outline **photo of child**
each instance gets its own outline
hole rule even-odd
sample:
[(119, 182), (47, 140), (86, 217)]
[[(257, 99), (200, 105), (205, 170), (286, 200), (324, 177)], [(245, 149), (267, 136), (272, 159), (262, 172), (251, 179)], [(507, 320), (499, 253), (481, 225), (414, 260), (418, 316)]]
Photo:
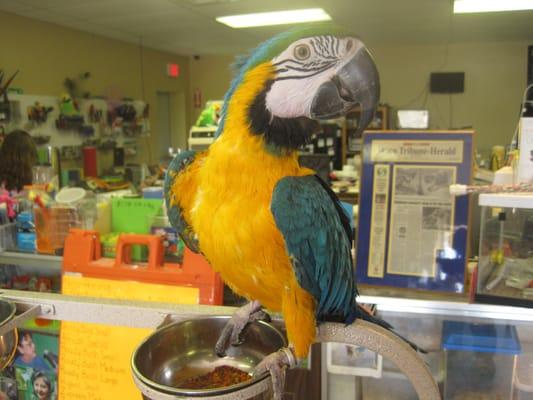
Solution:
[(19, 330), (19, 341), (17, 347), (17, 355), (13, 363), (19, 400), (57, 400), (57, 371), (58, 337), (55, 335), (27, 330)]
[(31, 379), (33, 390), (33, 398), (39, 400), (51, 400), (53, 393), (53, 388), (51, 379), (42, 371), (34, 371)]

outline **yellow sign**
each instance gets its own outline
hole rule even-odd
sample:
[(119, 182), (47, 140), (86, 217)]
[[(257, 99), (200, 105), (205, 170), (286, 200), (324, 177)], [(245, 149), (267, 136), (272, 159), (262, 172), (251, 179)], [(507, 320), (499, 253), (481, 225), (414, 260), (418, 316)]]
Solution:
[[(58, 375), (60, 400), (93, 400), (142, 399), (141, 394), (134, 384), (131, 374), (130, 363), (132, 353), (142, 340), (151, 333), (151, 329), (120, 327), (97, 324), (81, 323), (65, 321), (61, 324), (60, 339), (59, 362), (60, 371)], [(126, 281), (89, 278), (65, 274), (62, 283), (63, 294), (117, 299), (139, 300), (187, 304), (198, 304), (199, 294), (198, 288), (183, 287)]]

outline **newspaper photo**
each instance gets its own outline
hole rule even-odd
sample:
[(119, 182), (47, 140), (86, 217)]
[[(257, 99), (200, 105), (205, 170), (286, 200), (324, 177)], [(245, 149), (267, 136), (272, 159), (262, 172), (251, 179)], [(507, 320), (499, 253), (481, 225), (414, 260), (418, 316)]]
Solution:
[(408, 275), (434, 278), (436, 271), (436, 259), (439, 253), (453, 250), (454, 199), (449, 192), (449, 186), (455, 182), (456, 176), (456, 168), (452, 166), (445, 166), (395, 165), (393, 169), (393, 183), (391, 201), (387, 272), (391, 274)]

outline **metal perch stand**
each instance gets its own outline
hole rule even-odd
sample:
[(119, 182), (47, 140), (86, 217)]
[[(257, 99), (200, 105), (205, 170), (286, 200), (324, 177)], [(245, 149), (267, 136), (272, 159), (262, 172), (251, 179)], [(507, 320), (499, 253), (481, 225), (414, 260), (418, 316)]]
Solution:
[[(10, 290), (0, 291), (0, 299), (14, 302), (20, 314), (0, 327), (0, 336), (30, 318), (40, 318), (114, 325), (131, 327), (156, 328), (171, 321), (181, 321), (201, 317), (220, 315), (230, 315), (235, 311), (232, 307), (183, 305), (134, 301), (125, 301)], [(409, 345), (392, 333), (378, 326), (358, 319), (354, 324), (348, 326), (336, 323), (326, 323), (319, 326), (317, 342), (336, 342), (364, 347), (389, 359), (407, 376), (421, 400), (436, 400), (441, 399), (438, 388), (425, 363)], [(269, 377), (237, 392), (201, 398), (215, 400), (244, 400), (262, 393), (271, 385)], [(156, 392), (137, 381), (138, 386), (144, 395), (153, 400), (175, 400), (177, 396)]]
[(360, 346), (379, 354), (393, 362), (406, 376), (412, 384), (420, 400), (437, 400), (441, 399), (439, 389), (428, 368), (424, 362), (410, 346), (397, 336), (383, 328), (377, 325), (362, 320), (358, 320), (351, 325), (347, 326), (343, 324), (335, 323), (327, 323), (320, 326), (318, 340), (321, 342), (337, 342)]

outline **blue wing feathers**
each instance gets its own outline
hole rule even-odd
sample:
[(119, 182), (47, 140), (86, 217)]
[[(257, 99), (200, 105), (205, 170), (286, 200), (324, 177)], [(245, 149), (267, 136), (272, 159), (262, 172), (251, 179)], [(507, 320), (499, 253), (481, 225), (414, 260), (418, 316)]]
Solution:
[(190, 151), (185, 151), (176, 155), (169, 165), (165, 178), (164, 190), (165, 196), (165, 203), (169, 219), (172, 226), (176, 228), (180, 236), (184, 241), (188, 248), (197, 253), (200, 252), (198, 242), (192, 228), (188, 225), (183, 216), (183, 212), (179, 205), (174, 202), (172, 197), (174, 194), (172, 189), (173, 187), (174, 181), (181, 171), (185, 170), (194, 160), (196, 152)]
[(346, 227), (347, 218), (338, 201), (323, 185), (316, 176), (306, 176), (304, 177), (287, 177), (280, 180), (274, 189), (271, 208), (277, 226), (283, 234), (287, 249), (293, 261), (293, 266), (298, 283), (317, 300), (317, 320), (338, 319), (346, 319), (355, 309), (355, 278), (351, 256), (351, 236)]

